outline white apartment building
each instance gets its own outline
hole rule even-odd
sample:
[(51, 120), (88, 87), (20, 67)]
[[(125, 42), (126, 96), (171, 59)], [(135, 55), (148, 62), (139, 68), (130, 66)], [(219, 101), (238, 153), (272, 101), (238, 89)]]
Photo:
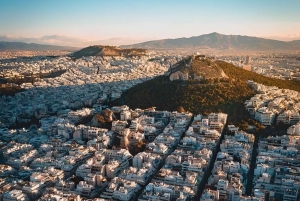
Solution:
[(88, 184), (84, 181), (80, 181), (76, 188), (76, 192), (83, 196), (88, 197), (91, 193), (94, 187), (93, 186)]
[(255, 113), (255, 115), (254, 119), (258, 121), (264, 125), (269, 126), (273, 124), (275, 120), (276, 115), (277, 114), (265, 107), (261, 107), (263, 108), (259, 108)]
[(158, 166), (161, 162), (162, 161), (162, 157), (160, 155), (152, 153), (141, 152), (136, 155), (135, 155), (133, 159), (132, 164), (133, 167), (142, 168), (144, 164), (145, 163), (147, 162), (152, 164), (154, 168), (155, 167), (159, 167)]
[(133, 158), (131, 154), (130, 154), (128, 150), (124, 149), (117, 150), (109, 149), (102, 149), (104, 150), (100, 150), (96, 152), (95, 151), (95, 156), (99, 155), (97, 154), (104, 155), (105, 157), (105, 161), (108, 162), (109, 160), (116, 159), (131, 160)]
[(9, 192), (8, 192), (3, 195), (3, 201), (29, 201), (29, 199), (27, 195), (20, 190), (13, 190)]
[(224, 113), (210, 113), (208, 116), (209, 122), (214, 122), (223, 123), (221, 124), (225, 125), (227, 121), (227, 117), (228, 115)]
[(292, 126), (288, 128), (287, 133), (287, 134), (292, 135), (297, 135), (295, 136), (300, 135), (300, 123), (299, 123), (295, 125), (292, 125)]
[(219, 191), (207, 189), (205, 189), (201, 196), (200, 201), (218, 201), (219, 199)]

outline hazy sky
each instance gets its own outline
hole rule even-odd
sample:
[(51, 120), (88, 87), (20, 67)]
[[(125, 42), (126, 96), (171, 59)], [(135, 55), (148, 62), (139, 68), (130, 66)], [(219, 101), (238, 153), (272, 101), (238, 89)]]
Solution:
[(154, 39), (185, 37), (195, 36), (215, 32), (226, 34), (234, 34), (274, 38), (286, 40), (300, 39), (300, 0), (197, 0), (193, 1), (183, 0), (138, 0), (134, 1), (126, 0), (9, 0), (0, 0), (0, 39), (33, 41), (38, 40), (45, 43), (68, 43), (72, 44), (116, 38), (118, 38), (114, 40), (125, 43)]

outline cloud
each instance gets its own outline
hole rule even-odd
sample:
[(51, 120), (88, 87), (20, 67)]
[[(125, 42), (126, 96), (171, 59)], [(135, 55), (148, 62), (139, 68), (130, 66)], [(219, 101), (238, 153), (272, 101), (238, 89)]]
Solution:
[(3, 37), (5, 39), (16, 39), (17, 37), (10, 35), (3, 35), (5, 36), (0, 36), (1, 37)]
[(291, 37), (294, 38), (300, 37), (300, 34), (290, 34), (292, 35), (287, 35), (287, 37)]
[(276, 39), (275, 40), (287, 41), (300, 40), (300, 34), (288, 34), (290, 35), (278, 36), (266, 36), (262, 38)]
[(78, 38), (65, 36), (59, 35), (51, 35), (47, 36), (43, 36), (38, 40), (46, 44), (64, 45), (67, 46), (79, 46), (86, 42), (85, 40)]
[(92, 41), (79, 38), (61, 35), (46, 35), (39, 38), (29, 38), (10, 35), (0, 35), (0, 41), (11, 42), (17, 42), (34, 43), (52, 45), (68, 46), (79, 47), (83, 47), (91, 45), (111, 45), (115, 46), (126, 45), (142, 42), (147, 40), (126, 37), (114, 38), (107, 39), (103, 40), (94, 40)]
[(138, 39), (126, 37), (122, 38), (113, 38), (102, 40), (94, 41), (93, 40), (94, 44), (103, 45), (113, 45), (113, 46), (128, 45), (138, 43), (146, 41), (145, 39)]
[(23, 42), (27, 41), (26, 42), (30, 40), (29, 38), (15, 37), (17, 36), (7, 35), (0, 35), (0, 41), (13, 42)]
[(70, 46), (82, 46), (85, 41), (81, 39), (77, 38), (59, 35), (55, 35), (43, 36), (39, 38), (31, 38), (21, 37), (9, 35), (3, 35), (1, 36), (0, 37), (0, 41), (13, 42), (17, 42), (34, 43), (51, 45)]

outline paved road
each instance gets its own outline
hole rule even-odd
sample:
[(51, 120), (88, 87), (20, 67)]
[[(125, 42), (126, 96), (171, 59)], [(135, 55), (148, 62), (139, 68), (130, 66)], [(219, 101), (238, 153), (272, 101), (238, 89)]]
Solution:
[(224, 127), (222, 134), (217, 144), (210, 161), (209, 165), (206, 170), (200, 183), (198, 188), (198, 192), (196, 198), (195, 196), (195, 201), (199, 201), (202, 194), (208, 181), (208, 179), (210, 176), (216, 160), (217, 154), (220, 150), (220, 145), (224, 138), (225, 133), (226, 135), (226, 131), (227, 123)]
[(250, 169), (248, 173), (247, 183), (246, 190), (245, 194), (251, 196), (252, 194), (252, 187), (254, 171), (256, 162), (257, 154), (257, 150), (259, 137), (256, 133), (255, 136), (255, 140), (253, 146), (252, 156), (250, 165)]

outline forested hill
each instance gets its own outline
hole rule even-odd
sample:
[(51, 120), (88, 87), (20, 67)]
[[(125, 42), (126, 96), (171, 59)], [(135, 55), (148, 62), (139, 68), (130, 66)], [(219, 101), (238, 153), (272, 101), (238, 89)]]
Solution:
[(263, 84), (269, 86), (276, 86), (280, 88), (290, 89), (292, 90), (299, 91), (300, 93), (300, 82), (295, 80), (284, 80), (273, 78), (269, 78), (251, 71), (247, 71), (241, 68), (235, 66), (226, 62), (221, 61), (217, 61), (218, 66), (222, 68), (226, 75), (232, 79), (247, 81), (248, 80), (252, 80), (258, 83)]
[(148, 50), (144, 49), (133, 48), (131, 49), (124, 49), (114, 46), (109, 46), (96, 45), (92, 46), (86, 47), (77, 51), (72, 54), (73, 57), (78, 59), (78, 58), (90, 56), (140, 56), (144, 55), (148, 53)]
[(225, 62), (220, 61), (215, 63), (223, 69), (223, 70), (229, 78), (220, 82), (210, 83), (202, 83), (195, 81), (184, 81), (180, 80), (174, 81), (170, 81), (167, 76), (160, 76), (146, 82), (140, 84), (130, 89), (124, 93), (121, 99), (116, 100), (113, 104), (116, 105), (125, 104), (132, 108), (148, 108), (152, 106), (156, 106), (158, 110), (167, 110), (172, 111), (177, 110), (178, 107), (183, 106), (184, 109), (196, 114), (200, 113), (204, 114), (221, 111), (230, 114), (229, 123), (235, 123), (239, 122), (243, 119), (247, 120), (249, 117), (247, 112), (244, 108), (244, 102), (256, 93), (246, 82), (248, 79), (262, 84), (300, 91), (300, 82), (292, 81), (286, 81), (262, 76), (252, 72), (247, 71)]

